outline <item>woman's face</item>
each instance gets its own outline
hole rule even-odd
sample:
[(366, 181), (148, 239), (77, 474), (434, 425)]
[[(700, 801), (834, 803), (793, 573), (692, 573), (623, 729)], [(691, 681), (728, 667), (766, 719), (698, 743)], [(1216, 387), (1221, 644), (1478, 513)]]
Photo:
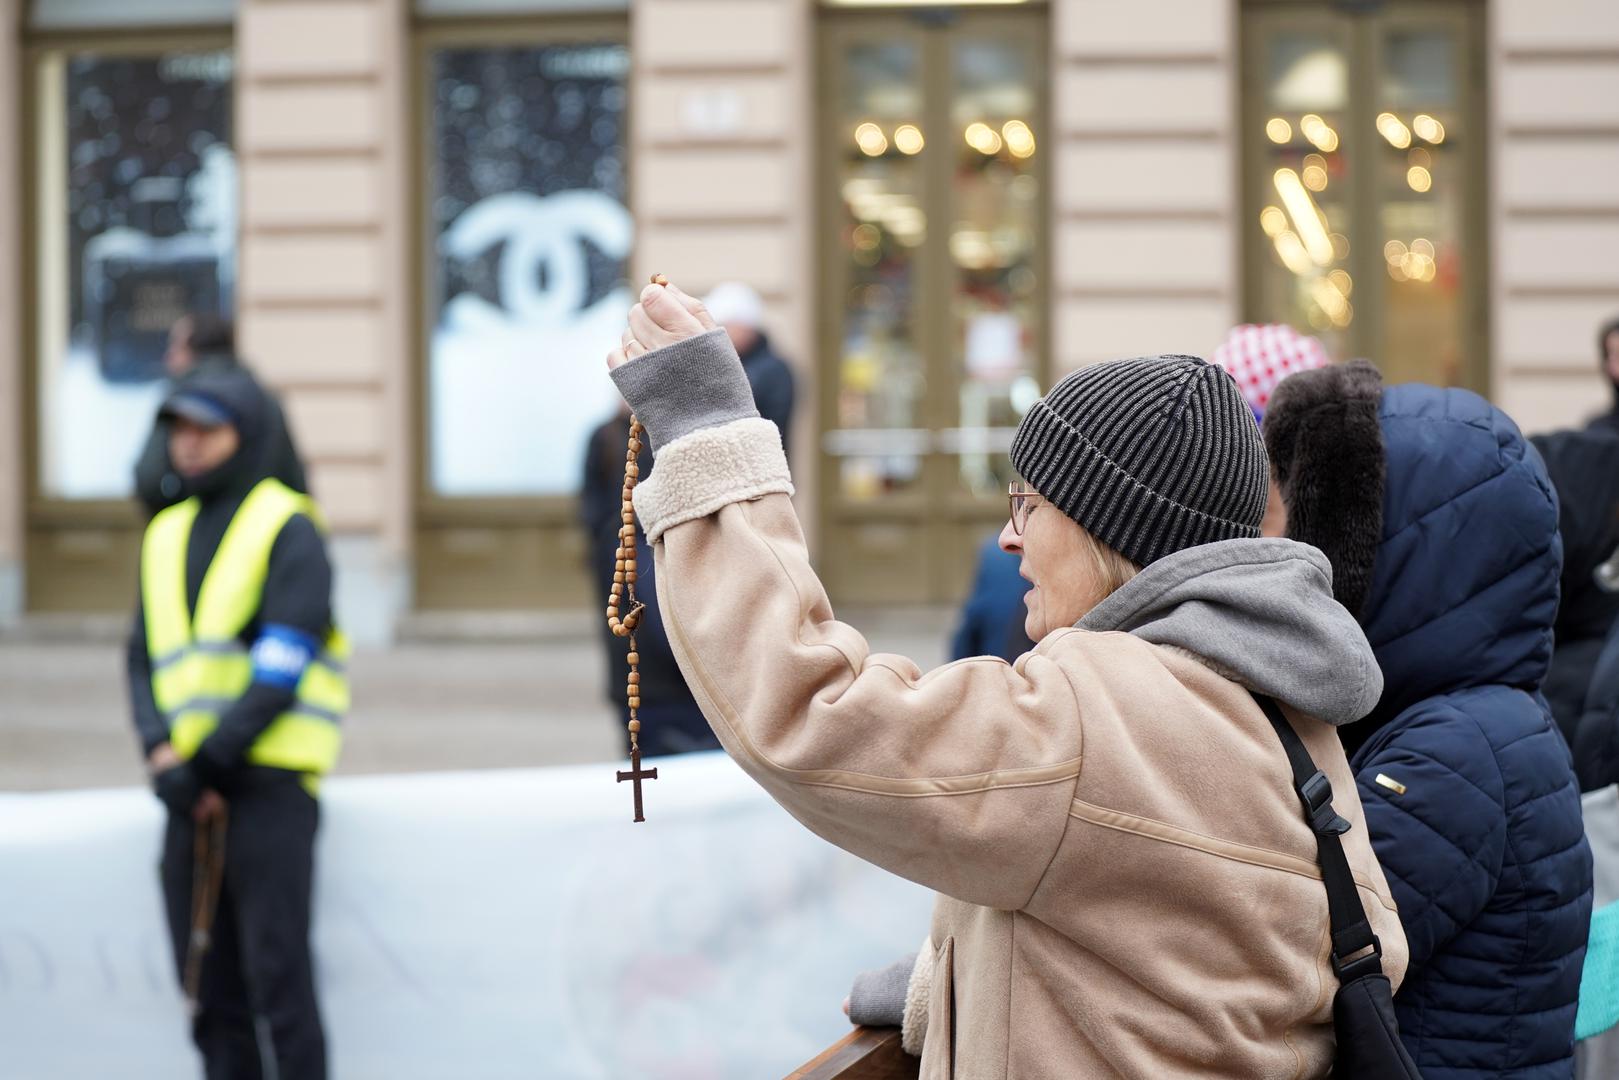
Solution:
[(1090, 546), (1093, 542), (1078, 523), (1042, 500), (1034, 501), (1020, 537), (1009, 520), (998, 538), (1002, 550), (1021, 556), (1020, 574), (1033, 585), (1024, 597), (1027, 609), (1025, 632), (1036, 643), (1052, 630), (1070, 627), (1107, 596)]

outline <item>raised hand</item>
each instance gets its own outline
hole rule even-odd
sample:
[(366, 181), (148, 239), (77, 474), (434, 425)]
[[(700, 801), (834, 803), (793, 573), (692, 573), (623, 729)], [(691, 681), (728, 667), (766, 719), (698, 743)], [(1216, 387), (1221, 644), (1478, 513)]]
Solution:
[(631, 309), (626, 330), (619, 347), (610, 353), (607, 360), (609, 368), (615, 368), (638, 357), (646, 352), (665, 347), (717, 328), (716, 324), (700, 301), (672, 284), (649, 284), (642, 291), (639, 302)]

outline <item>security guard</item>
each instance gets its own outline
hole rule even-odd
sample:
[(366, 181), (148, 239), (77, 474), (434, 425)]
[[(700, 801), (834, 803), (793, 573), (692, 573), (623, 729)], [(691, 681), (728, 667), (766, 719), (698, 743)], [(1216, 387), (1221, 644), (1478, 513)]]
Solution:
[(210, 1080), (261, 1077), (260, 1029), (269, 1037), (262, 1056), (274, 1059), (280, 1080), (325, 1080), (325, 1041), (316, 998), (309, 939), (318, 778), (333, 767), (340, 749), (340, 720), (348, 705), (344, 640), (334, 627), (331, 609), (332, 572), (314, 502), (269, 476), (269, 407), (262, 389), (242, 370), (197, 375), (175, 390), (162, 407), (172, 460), (191, 497), (157, 514), (146, 531), (141, 557), (139, 605), (129, 646), (130, 689), (135, 721), (158, 795), (169, 809), (161, 876), (176, 960), (193, 1007), (193, 1034)]

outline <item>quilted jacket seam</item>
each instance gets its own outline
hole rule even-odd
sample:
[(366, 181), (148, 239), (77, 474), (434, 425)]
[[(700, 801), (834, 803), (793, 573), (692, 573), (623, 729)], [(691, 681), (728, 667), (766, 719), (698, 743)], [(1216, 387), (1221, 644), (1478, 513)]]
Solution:
[[(1516, 562), (1501, 575), (1481, 585), (1468, 596), (1442, 611), (1434, 612), (1422, 622), (1400, 632), (1392, 637), (1372, 642), (1375, 651), (1380, 652), (1410, 636), (1429, 627), (1462, 607), (1472, 603), (1527, 567), (1534, 566), (1544, 559), (1544, 551), (1529, 552), (1521, 561)], [(1389, 544), (1386, 538), (1383, 543), (1385, 547)], [(1472, 690), (1476, 687), (1465, 687)]]

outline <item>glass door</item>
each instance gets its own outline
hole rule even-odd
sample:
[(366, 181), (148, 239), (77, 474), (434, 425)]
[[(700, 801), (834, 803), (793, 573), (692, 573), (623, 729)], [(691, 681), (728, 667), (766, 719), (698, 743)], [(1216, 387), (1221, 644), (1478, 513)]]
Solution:
[(134, 468), (169, 384), (164, 362), (170, 328), (186, 314), (230, 315), (234, 312), (238, 185), (232, 126), (235, 61), (226, 35), (129, 35), (43, 38), (29, 47), (24, 122), (29, 133), (27, 234), (32, 272), (25, 276), (24, 333), (30, 357), (23, 381), (33, 406), (22, 410), (27, 431), (27, 597), (32, 610), (121, 611), (134, 597), (142, 521), (132, 497)]
[(1377, 363), (1391, 383), (1416, 380), (1487, 390), (1483, 291), (1487, 278), (1483, 193), (1481, 5), (1435, 0), (1351, 13), (1310, 4), (1251, 2), (1245, 12), (1245, 127), (1247, 291), (1251, 319), (1281, 321), (1319, 335), (1337, 358), (1365, 357)]
[(822, 561), (833, 594), (870, 602), (949, 602), (965, 590), (976, 548), (1004, 518), (1010, 441), (1023, 411), (1038, 397), (1046, 369), (1045, 37), (1043, 12), (960, 12), (919, 18), (846, 13), (828, 17), (823, 38), (823, 282), (822, 510), (827, 540)]
[(616, 343), (633, 296), (626, 278), (632, 235), (626, 185), (628, 51), (621, 21), (565, 20), (533, 24), (477, 24), (461, 29), (433, 28), (423, 33), (418, 67), (422, 104), (423, 299), (417, 603), (424, 608), (496, 608), (582, 605), (591, 595), (584, 571), (585, 543), (576, 508), (590, 433), (617, 412), (617, 398), (598, 366), (580, 365), (579, 356), (605, 355)]

